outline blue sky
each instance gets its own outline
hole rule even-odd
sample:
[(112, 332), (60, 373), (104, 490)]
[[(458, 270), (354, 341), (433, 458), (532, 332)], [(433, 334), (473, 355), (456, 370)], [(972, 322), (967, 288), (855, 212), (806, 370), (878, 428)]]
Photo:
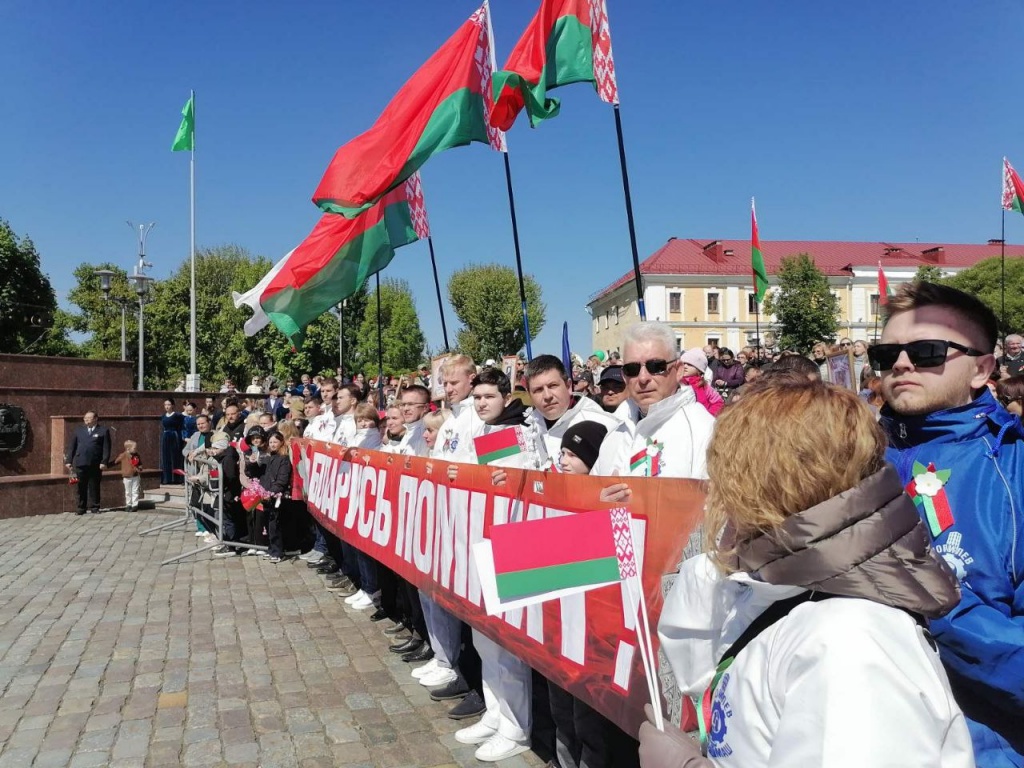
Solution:
[[(762, 238), (977, 242), (999, 236), (999, 173), (1003, 153), (1024, 170), (1024, 118), (1019, 59), (1024, 7), (1022, 0), (861, 2), (712, 3), (608, 0), (641, 259), (672, 237), (746, 238), (750, 195), (757, 195)], [(248, 2), (77, 2), (7, 3), (0, 33), (4, 99), (0, 122), (0, 213), (19, 234), (32, 236), (62, 302), (77, 263), (110, 259), (130, 270), (137, 243), (124, 220), (157, 222), (146, 247), (159, 278), (188, 256), (188, 157), (168, 151), (190, 88), (197, 90), (198, 245), (235, 243), (275, 260), (305, 237), (319, 215), (309, 199), (335, 149), (370, 125), (397, 89), (476, 7), (475, 0), (310, 3)], [(558, 352), (562, 320), (568, 320), (574, 350), (586, 352), (591, 339), (586, 299), (631, 267), (611, 110), (584, 84), (561, 89), (562, 115), (534, 130), (520, 123), (509, 134), (524, 266), (543, 286), (549, 318), (533, 350)], [(487, 262), (514, 263), (501, 157), (480, 144), (438, 155), (424, 168), (423, 179), (442, 281), (459, 265)], [(402, 248), (386, 273), (410, 280), (429, 344), (440, 347), (441, 335), (425, 243)], [(534, 12), (535, 0), (494, 0), (492, 8), (499, 67)], [(1024, 220), (1007, 220), (1007, 240), (1024, 243)]]

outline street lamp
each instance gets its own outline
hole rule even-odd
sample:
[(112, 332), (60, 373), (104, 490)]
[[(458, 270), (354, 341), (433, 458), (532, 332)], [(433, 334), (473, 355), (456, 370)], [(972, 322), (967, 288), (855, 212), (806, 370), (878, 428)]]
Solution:
[(138, 390), (142, 391), (144, 387), (144, 305), (148, 303), (150, 286), (155, 279), (143, 273), (137, 268), (135, 273), (129, 277), (133, 283), (138, 299), (139, 306), (138, 319), (139, 336), (138, 363)]
[(115, 296), (111, 296), (112, 279), (115, 274), (112, 270), (95, 270), (94, 274), (100, 278), (101, 286), (105, 301), (112, 301), (120, 307), (121, 313), (121, 361), (126, 362), (126, 311), (128, 306), (132, 303), (130, 300)]

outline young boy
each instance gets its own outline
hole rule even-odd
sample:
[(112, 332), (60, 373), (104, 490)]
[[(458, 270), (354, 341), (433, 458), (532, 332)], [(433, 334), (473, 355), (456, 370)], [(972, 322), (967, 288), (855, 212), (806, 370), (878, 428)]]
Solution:
[(124, 444), (124, 451), (115, 458), (114, 463), (120, 465), (123, 480), (125, 495), (125, 512), (133, 512), (137, 510), (139, 501), (141, 482), (141, 460), (137, 450), (137, 442), (132, 440), (126, 440)]
[[(480, 744), (475, 754), (476, 759), (487, 762), (499, 761), (529, 750), (532, 722), (532, 672), (528, 665), (474, 628), (473, 641), (481, 659), (485, 713), (479, 722), (456, 732), (455, 739), (462, 744)], [(487, 368), (472, 379), (474, 406), (484, 424), (483, 435), (521, 426), (524, 432), (526, 450), (493, 462), (492, 466), (538, 469), (541, 460), (536, 449), (536, 434), (526, 424), (525, 409), (521, 401), (511, 396), (511, 382), (501, 370)], [(495, 483), (502, 484), (504, 473), (500, 470), (494, 473)]]
[(560, 454), (558, 461), (558, 468), (561, 473), (589, 475), (594, 464), (597, 460), (601, 444), (607, 434), (607, 427), (599, 422), (585, 421), (576, 424), (568, 428), (562, 438)]

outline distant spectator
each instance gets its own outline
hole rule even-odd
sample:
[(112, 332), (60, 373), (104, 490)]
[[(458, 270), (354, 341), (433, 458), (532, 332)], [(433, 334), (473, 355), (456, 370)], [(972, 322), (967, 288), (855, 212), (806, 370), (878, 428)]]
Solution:
[(181, 453), (184, 442), (182, 436), (184, 425), (184, 415), (176, 412), (174, 400), (169, 398), (164, 401), (164, 412), (161, 417), (162, 434), (161, 439), (161, 483), (165, 485), (183, 484), (183, 477), (179, 474), (175, 474), (175, 470), (183, 470), (183, 458)]
[(1004, 379), (998, 382), (996, 386), (996, 395), (1000, 403), (1011, 413), (1018, 416), (1022, 416), (1022, 405), (1024, 405), (1024, 375), (1019, 375)]
[(1006, 344), (1005, 354), (999, 358), (999, 369), (1005, 376), (1014, 377), (1024, 374), (1024, 351), (1021, 350), (1024, 345), (1024, 338), (1017, 334), (1012, 334), (1007, 336), (1005, 340)]
[(125, 440), (124, 445), (124, 450), (115, 458), (113, 463), (119, 465), (123, 481), (125, 496), (125, 512), (136, 512), (139, 503), (141, 483), (141, 458), (137, 451), (137, 443), (133, 440)]

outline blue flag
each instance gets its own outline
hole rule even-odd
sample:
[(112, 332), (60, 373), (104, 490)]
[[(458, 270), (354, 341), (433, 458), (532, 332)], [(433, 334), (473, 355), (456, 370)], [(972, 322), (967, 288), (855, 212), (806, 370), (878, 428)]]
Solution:
[(562, 363), (571, 382), (573, 379), (573, 367), (572, 363), (568, 332), (568, 323), (563, 321), (562, 346)]

